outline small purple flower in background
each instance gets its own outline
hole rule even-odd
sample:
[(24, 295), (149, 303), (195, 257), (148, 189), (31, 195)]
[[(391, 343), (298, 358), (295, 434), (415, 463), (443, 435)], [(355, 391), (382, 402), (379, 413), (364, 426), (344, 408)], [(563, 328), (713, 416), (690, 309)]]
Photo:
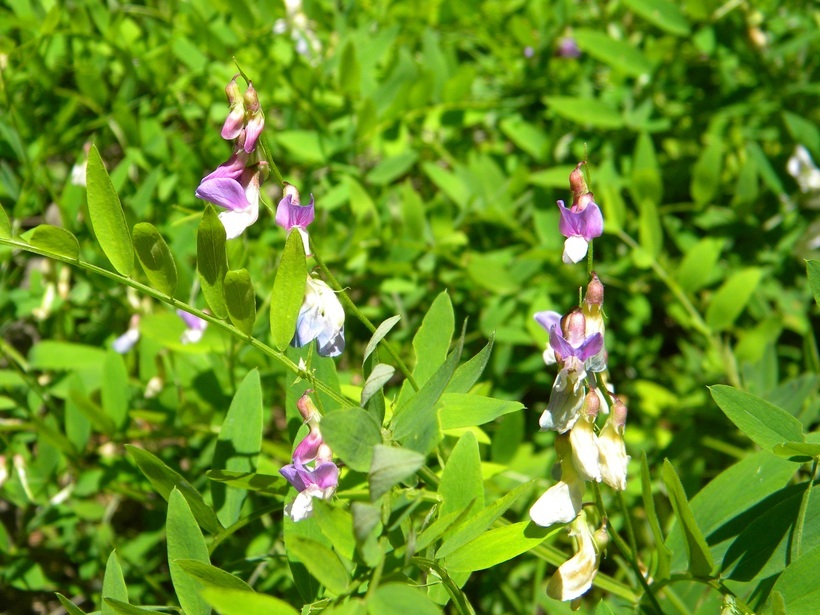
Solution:
[(584, 163), (578, 163), (576, 169), (570, 174), (570, 182), (573, 194), (573, 200), (571, 208), (566, 208), (562, 199), (557, 202), (560, 212), (559, 230), (566, 239), (562, 258), (564, 263), (568, 264), (580, 262), (587, 254), (589, 242), (594, 238), (601, 236), (603, 229), (603, 218), (600, 209), (593, 199), (593, 194), (587, 190), (587, 186), (580, 168)]
[(122, 354), (129, 352), (140, 339), (140, 332), (139, 328), (140, 318), (139, 314), (135, 314), (131, 317), (127, 331), (112, 342), (112, 347), (115, 352)]
[(308, 275), (304, 300), (298, 315), (296, 329), (292, 344), (295, 348), (301, 348), (315, 339), (318, 347), (318, 353), (325, 357), (334, 357), (339, 355), (345, 348), (344, 329), (345, 314), (340, 302), (333, 291), (324, 281), (313, 278)]
[(292, 463), (280, 468), (280, 474), (299, 492), (294, 501), (285, 506), (284, 513), (295, 522), (308, 518), (313, 514), (313, 498), (328, 499), (334, 494), (338, 485), (339, 471), (338, 467), (332, 460), (332, 452), (322, 438), (319, 428), (320, 415), (306, 393), (297, 401), (297, 406), (306, 423), (310, 426), (310, 432), (298, 445), (292, 454)]
[(178, 309), (176, 313), (186, 323), (186, 329), (180, 337), (180, 342), (183, 344), (197, 343), (201, 340), (208, 325), (207, 321), (185, 311)]
[(311, 256), (309, 237), (306, 229), (313, 221), (315, 217), (313, 194), (308, 205), (301, 205), (299, 192), (294, 186), (287, 184), (284, 190), (284, 195), (277, 207), (275, 218), (275, 223), (289, 232), (295, 228), (302, 236), (306, 256)]
[(560, 39), (557, 46), (557, 56), (568, 58), (577, 58), (581, 56), (581, 51), (573, 37), (569, 36), (565, 36)]

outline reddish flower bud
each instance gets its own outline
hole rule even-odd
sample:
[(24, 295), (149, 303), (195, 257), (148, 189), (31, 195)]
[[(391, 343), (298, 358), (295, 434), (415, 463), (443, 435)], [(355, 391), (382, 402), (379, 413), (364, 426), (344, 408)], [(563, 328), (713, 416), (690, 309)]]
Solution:
[(604, 301), (604, 286), (600, 281), (596, 273), (592, 271), (590, 281), (588, 284), (584, 300), (585, 304), (592, 306), (593, 305), (601, 306)]

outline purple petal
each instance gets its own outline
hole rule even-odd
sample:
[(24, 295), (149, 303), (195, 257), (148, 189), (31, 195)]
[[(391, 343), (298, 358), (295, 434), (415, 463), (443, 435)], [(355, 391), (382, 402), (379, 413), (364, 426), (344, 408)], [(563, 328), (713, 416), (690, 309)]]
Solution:
[(562, 315), (554, 311), (540, 311), (533, 315), (535, 321), (545, 329), (549, 333), (553, 327), (559, 327)]
[(238, 137), (243, 127), (245, 114), (243, 105), (238, 105), (232, 108), (223, 125), (221, 132), (222, 139), (232, 140)]
[(560, 233), (565, 237), (569, 237), (580, 234), (579, 230), (577, 227), (577, 219), (575, 214), (564, 206), (564, 202), (559, 200), (557, 203), (560, 212), (559, 229)]
[(601, 333), (596, 333), (591, 336), (586, 338), (579, 346), (575, 354), (580, 360), (584, 361), (600, 352), (603, 347), (604, 339)]
[(589, 241), (594, 238), (602, 235), (603, 229), (603, 218), (599, 207), (593, 202), (588, 205), (583, 211), (576, 215), (578, 219), (578, 225), (579, 233), (585, 240)]
[(313, 222), (315, 216), (314, 203), (314, 199), (312, 195), (309, 204), (305, 206), (294, 204), (292, 201), (292, 195), (289, 194), (278, 203), (275, 219), (276, 224), (288, 231), (295, 227), (305, 228)]
[(250, 153), (254, 151), (258, 139), (264, 127), (264, 117), (260, 112), (257, 116), (252, 118), (246, 125), (246, 136), (244, 146), (244, 151)]
[(282, 467), (279, 471), (282, 476), (295, 488), (300, 492), (304, 491), (308, 487), (305, 478), (309, 478), (309, 473), (305, 470), (301, 468), (297, 468), (294, 464), (289, 464)]
[(208, 322), (194, 315), (179, 309), (176, 313), (185, 323), (189, 329), (198, 330), (204, 330)]
[(339, 470), (335, 463), (331, 462), (322, 462), (312, 473), (311, 478), (314, 484), (323, 489), (326, 489), (330, 487), (336, 487), (338, 483)]
[(211, 173), (203, 178), (201, 183), (214, 179), (223, 178), (229, 178), (238, 181), (247, 164), (248, 158), (247, 154), (240, 150), (236, 152), (225, 162), (220, 165)]
[(195, 194), (199, 198), (207, 201), (219, 206), (233, 211), (246, 209), (251, 205), (248, 201), (243, 188), (239, 182), (228, 178), (219, 178), (210, 180), (203, 181), (197, 189)]
[(311, 431), (299, 444), (294, 451), (293, 456), (294, 462), (304, 464), (315, 459), (318, 453), (319, 448), (323, 443), (320, 433), (316, 431)]
[(556, 353), (561, 355), (565, 359), (571, 356), (575, 356), (575, 349), (561, 334), (557, 326), (550, 330), (550, 345)]

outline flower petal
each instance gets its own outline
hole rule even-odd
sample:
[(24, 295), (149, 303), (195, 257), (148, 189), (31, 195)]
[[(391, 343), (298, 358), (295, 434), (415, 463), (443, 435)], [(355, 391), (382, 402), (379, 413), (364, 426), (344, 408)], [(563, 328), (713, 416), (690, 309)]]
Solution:
[(547, 527), (559, 523), (568, 523), (575, 519), (581, 509), (583, 493), (583, 482), (580, 489), (563, 481), (559, 481), (556, 485), (547, 490), (530, 509), (529, 514), (533, 522), (542, 527)]
[(243, 231), (254, 223), (258, 217), (258, 210), (249, 209), (244, 211), (240, 210), (223, 212), (219, 214), (219, 219), (221, 220), (226, 231), (226, 239), (232, 239), (238, 237)]
[(564, 246), (564, 250), (562, 255), (562, 259), (565, 264), (574, 264), (583, 260), (587, 253), (588, 249), (588, 241), (584, 239), (581, 235), (572, 235), (565, 240)]
[(243, 210), (248, 208), (252, 205), (248, 201), (243, 186), (236, 180), (224, 177), (204, 181), (200, 184), (195, 193), (197, 197), (229, 210)]

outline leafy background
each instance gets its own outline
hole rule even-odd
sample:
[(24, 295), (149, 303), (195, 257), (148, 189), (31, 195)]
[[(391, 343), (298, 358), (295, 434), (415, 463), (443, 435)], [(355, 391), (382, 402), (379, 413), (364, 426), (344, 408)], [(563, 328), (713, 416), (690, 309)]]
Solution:
[[(820, 160), (817, 9), (809, 3), (625, 2), (304, 2), (305, 23), (276, 3), (191, 1), (135, 4), (10, 0), (0, 7), (0, 201), (18, 234), (47, 221), (76, 235), (84, 260), (108, 267), (88, 224), (85, 190), (68, 180), (87, 143), (96, 143), (123, 204), (128, 226), (151, 221), (166, 240), (178, 264), (177, 299), (188, 300), (195, 281), (196, 231), (204, 204), (192, 195), (201, 177), (230, 154), (218, 131), (226, 111), (222, 90), (235, 71), (232, 56), (252, 79), (266, 113), (268, 142), (283, 177), (317, 199), (317, 220), (310, 230), (323, 259), (372, 322), (402, 315), (390, 339), (412, 366), (416, 362), (411, 341), (442, 289), (454, 307), (456, 332), (467, 321), (464, 356), (474, 356), (494, 334), (492, 358), (476, 391), (526, 406), (488, 423), (478, 435), (488, 503), (531, 477), (549, 485), (552, 435), (536, 432), (554, 375), (540, 360), (546, 336), (530, 318), (534, 310), (571, 308), (586, 277), (582, 267), (562, 266), (555, 200), (568, 198), (567, 176), (578, 160), (589, 159), (591, 187), (605, 214), (605, 235), (595, 243), (596, 269), (605, 285), (611, 378), (631, 408), (626, 443), (634, 461), (625, 498), (634, 519), (644, 519), (638, 460), (645, 451), (655, 492), (661, 495), (661, 461), (670, 459), (690, 497), (738, 460), (750, 460), (754, 447), (714, 405), (706, 385), (729, 383), (786, 409), (809, 431), (817, 422), (817, 314), (806, 279), (804, 260), (819, 257), (818, 195), (801, 192), (785, 165), (799, 143)], [(264, 431), (258, 470), (273, 474), (288, 459), (297, 426), (293, 376), (252, 348), (212, 329), (196, 347), (177, 344), (183, 326), (170, 310), (100, 276), (0, 246), (0, 450), (10, 474), (0, 490), (0, 587), (9, 613), (54, 608), (56, 590), (93, 611), (111, 550), (115, 547), (133, 604), (173, 604), (165, 540), (167, 506), (125, 451), (125, 443), (150, 450), (201, 490), (208, 490), (217, 434), (240, 383), (256, 368), (261, 382)], [(259, 518), (218, 546), (219, 565), (297, 607), (304, 600), (285, 565), (281, 515)], [(551, 568), (531, 553), (471, 577), (464, 590), (479, 612), (559, 611), (542, 590)], [(269, 291), (284, 247), (284, 236), (266, 211), (259, 222), (228, 246), (231, 269), (248, 269), (258, 296), (254, 335), (267, 336)], [(364, 384), (359, 362), (371, 332), (349, 316), (346, 351), (335, 365), (342, 392)], [(121, 358), (106, 350), (136, 309), (145, 313), (138, 351)], [(690, 609), (720, 599), (697, 586), (678, 597)], [(630, 572), (617, 556), (604, 560), (602, 571), (624, 582)], [(636, 539), (646, 561), (652, 560), (651, 530), (642, 523)], [(794, 465), (775, 468), (771, 491), (793, 481)], [(535, 491), (506, 513), (509, 520), (524, 520)], [(672, 523), (672, 507), (664, 497), (655, 497), (664, 530)], [(562, 56), (558, 49), (566, 36), (578, 43), (580, 57)], [(271, 505), (265, 494), (251, 493), (244, 512)], [(69, 290), (43, 311), (44, 297), (62, 282)], [(27, 488), (11, 465), (16, 457), (26, 465)], [(267, 183), (265, 203), (275, 207), (279, 188)], [(457, 438), (450, 434), (439, 452), (447, 459)], [(559, 534), (549, 542), (567, 552), (569, 543)], [(387, 396), (399, 394), (395, 378)]]

